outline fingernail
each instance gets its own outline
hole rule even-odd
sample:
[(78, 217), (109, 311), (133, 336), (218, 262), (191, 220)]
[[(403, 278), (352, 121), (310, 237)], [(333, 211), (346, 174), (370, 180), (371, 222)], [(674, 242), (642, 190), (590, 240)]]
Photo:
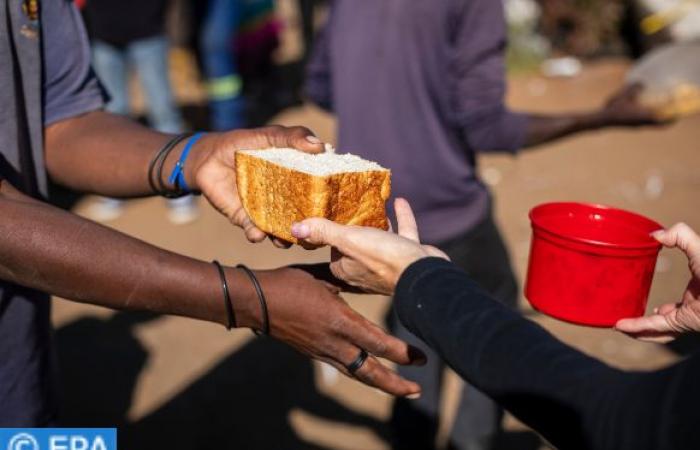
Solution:
[(659, 238), (665, 233), (665, 230), (663, 229), (659, 229), (661, 230), (657, 230), (650, 233), (650, 237), (651, 236), (658, 239)]
[(304, 239), (310, 236), (310, 228), (308, 225), (301, 223), (293, 223), (291, 230), (293, 236), (298, 239)]
[(420, 398), (421, 396), (421, 394), (419, 393), (414, 393), (416, 394), (411, 394), (405, 397), (411, 400), (415, 400)]
[(306, 140), (310, 143), (316, 145), (320, 144), (323, 142), (316, 137), (317, 136), (310, 135), (308, 136), (306, 136)]

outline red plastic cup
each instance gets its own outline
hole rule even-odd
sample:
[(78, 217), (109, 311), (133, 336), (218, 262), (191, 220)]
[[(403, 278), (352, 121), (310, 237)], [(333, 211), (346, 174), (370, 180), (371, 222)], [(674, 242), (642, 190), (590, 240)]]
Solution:
[(644, 314), (657, 258), (661, 245), (650, 236), (651, 232), (663, 228), (658, 223), (639, 215), (622, 210), (599, 205), (572, 203), (551, 203), (538, 206), (531, 210), (530, 215), (533, 231), (525, 295), (533, 307), (543, 313), (561, 320), (578, 324), (600, 327), (611, 327), (621, 318), (638, 317)]

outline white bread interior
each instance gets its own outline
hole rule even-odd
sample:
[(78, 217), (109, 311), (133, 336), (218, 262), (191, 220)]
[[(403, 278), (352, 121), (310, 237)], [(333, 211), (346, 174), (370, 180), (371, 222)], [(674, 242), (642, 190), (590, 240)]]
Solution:
[(344, 224), (370, 226), (385, 229), (389, 228), (384, 204), (390, 195), (390, 171), (375, 163), (350, 154), (324, 153), (313, 155), (290, 149), (275, 148), (263, 150), (243, 150), (236, 152), (237, 185), (244, 208), (257, 227), (268, 233), (291, 242), (298, 242), (291, 234), (291, 224), (310, 217), (322, 217)]
[(349, 153), (343, 154), (328, 152), (316, 154), (311, 154), (288, 148), (275, 148), (263, 150), (244, 150), (239, 152), (256, 157), (277, 165), (301, 172), (316, 176), (325, 176), (348, 172), (386, 171), (387, 170), (375, 162), (369, 161), (355, 155)]

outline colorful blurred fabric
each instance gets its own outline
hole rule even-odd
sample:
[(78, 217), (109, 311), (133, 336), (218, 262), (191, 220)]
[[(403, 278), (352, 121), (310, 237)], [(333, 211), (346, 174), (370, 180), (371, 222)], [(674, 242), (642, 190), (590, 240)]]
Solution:
[(210, 102), (211, 126), (214, 130), (226, 130), (240, 128), (245, 125), (244, 115), (245, 107), (243, 95), (244, 80), (249, 80), (259, 76), (269, 69), (272, 61), (272, 54), (279, 44), (279, 34), (281, 26), (274, 16), (274, 3), (270, 0), (209, 0), (201, 36), (201, 49)]

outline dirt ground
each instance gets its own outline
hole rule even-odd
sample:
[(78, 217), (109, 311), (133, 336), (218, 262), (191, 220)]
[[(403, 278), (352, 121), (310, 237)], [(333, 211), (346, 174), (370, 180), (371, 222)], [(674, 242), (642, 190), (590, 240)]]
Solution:
[[(388, 448), (385, 424), (392, 399), (332, 372), (269, 340), (255, 338), (247, 331), (226, 332), (222, 327), (175, 317), (160, 317), (115, 313), (104, 309), (56, 300), (54, 313), (63, 392), (64, 416), (69, 425), (118, 425), (125, 448), (165, 447), (180, 448), (299, 449), (378, 450)], [(496, 202), (496, 217), (503, 230), (520, 281), (525, 277), (530, 237), (528, 210), (539, 203), (555, 200), (575, 200), (608, 204), (643, 213), (667, 225), (683, 220), (700, 231), (700, 212), (697, 207), (700, 190), (700, 116), (660, 129), (602, 131), (567, 139), (514, 156), (485, 155), (480, 158), (482, 176), (492, 186)], [(292, 263), (326, 260), (329, 251), (278, 250), (268, 244), (252, 245), (201, 199), (202, 217), (193, 224), (176, 227), (165, 220), (165, 204), (160, 198), (129, 202), (125, 215), (107, 225), (164, 248), (206, 260), (217, 259), (230, 264), (242, 262), (256, 268), (269, 268)], [(568, 80), (545, 79), (533, 74), (511, 79), (509, 103), (515, 108), (544, 112), (593, 109), (621, 84), (628, 63), (619, 59), (588, 64), (580, 77)], [(673, 363), (686, 348), (670, 348), (637, 342), (611, 331), (574, 326), (538, 315), (521, 299), (522, 309), (562, 340), (617, 367), (645, 370)], [(687, 264), (677, 251), (664, 250), (659, 259), (649, 306), (677, 299), (688, 279)], [(283, 110), (272, 122), (307, 125), (325, 140), (334, 142), (334, 119), (310, 105)], [(351, 296), (350, 304), (368, 317), (381, 323), (390, 303), (387, 298)], [(447, 379), (445, 412), (448, 419), (458, 397), (459, 383), (453, 375)], [(524, 428), (509, 417), (505, 427), (516, 434)], [(79, 214), (94, 200), (85, 198), (75, 209)], [(527, 448), (512, 443), (509, 448)]]

